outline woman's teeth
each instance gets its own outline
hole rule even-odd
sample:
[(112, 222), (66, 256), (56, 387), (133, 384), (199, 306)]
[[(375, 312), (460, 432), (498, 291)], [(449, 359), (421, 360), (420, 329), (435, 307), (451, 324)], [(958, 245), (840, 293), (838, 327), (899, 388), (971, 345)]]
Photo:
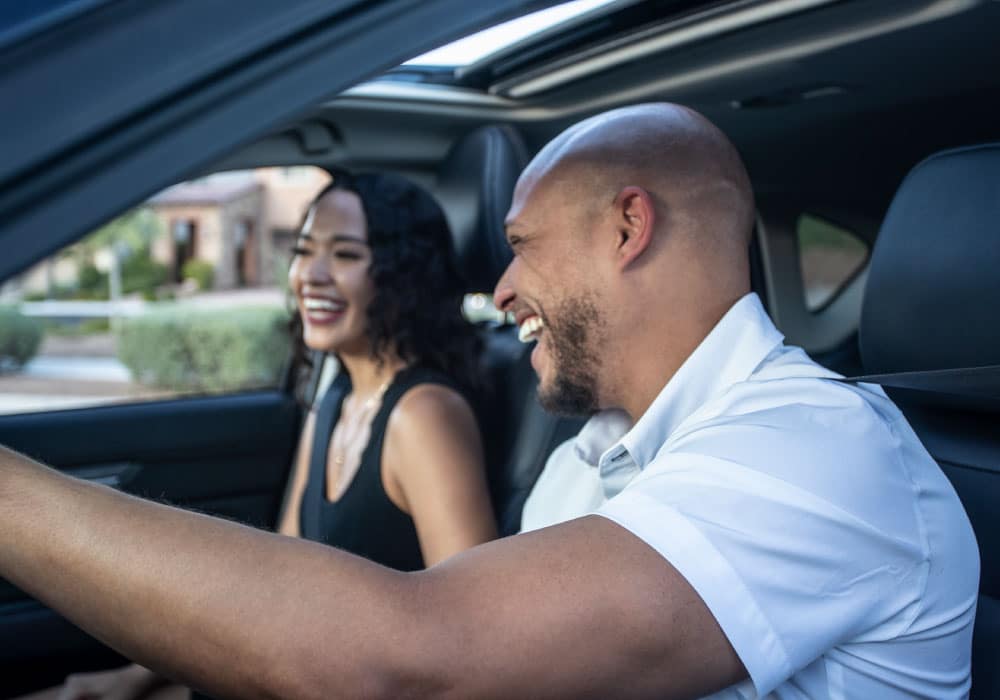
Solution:
[(336, 312), (341, 310), (346, 306), (341, 302), (336, 302), (330, 299), (312, 298), (304, 298), (304, 306), (307, 311), (325, 311)]
[(544, 327), (544, 323), (541, 317), (533, 316), (525, 321), (519, 328), (518, 337), (521, 343), (526, 343), (537, 339)]

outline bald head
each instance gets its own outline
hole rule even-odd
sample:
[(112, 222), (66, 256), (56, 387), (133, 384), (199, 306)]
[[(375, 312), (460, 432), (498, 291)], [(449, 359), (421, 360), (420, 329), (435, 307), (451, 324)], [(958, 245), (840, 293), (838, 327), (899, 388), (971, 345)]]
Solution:
[(695, 111), (672, 104), (647, 104), (606, 112), (572, 126), (543, 148), (521, 175), (507, 219), (507, 236), (516, 256), (496, 287), (496, 306), (514, 313), (526, 334), (539, 334), (532, 361), (540, 376), (539, 395), (546, 408), (580, 414), (597, 408), (620, 407), (637, 417), (665, 379), (669, 378), (735, 302), (750, 291), (748, 245), (755, 213), (748, 175), (734, 147), (718, 129)]
[(678, 105), (658, 103), (621, 108), (592, 117), (569, 128), (544, 147), (523, 172), (522, 181), (532, 185), (552, 184), (579, 203), (605, 201), (627, 186), (638, 186), (650, 193), (659, 209), (660, 225), (669, 227), (674, 234), (698, 236), (705, 245), (735, 245), (742, 253), (748, 244), (754, 217), (753, 198), (748, 176), (736, 149), (722, 132), (697, 112)]

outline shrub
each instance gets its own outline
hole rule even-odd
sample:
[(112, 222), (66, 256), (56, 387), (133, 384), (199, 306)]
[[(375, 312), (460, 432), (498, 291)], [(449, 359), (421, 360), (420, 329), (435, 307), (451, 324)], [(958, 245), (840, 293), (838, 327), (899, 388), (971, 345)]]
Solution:
[(277, 308), (249, 308), (230, 310), (199, 310), (180, 304), (153, 311), (135, 318), (123, 319), (118, 332), (118, 357), (130, 370), (135, 380), (141, 383), (174, 390), (224, 391), (276, 385), (290, 350), (287, 313)]
[(167, 281), (168, 275), (168, 267), (153, 260), (145, 250), (130, 256), (122, 264), (122, 290), (125, 295), (139, 291), (146, 300), (154, 300), (156, 289)]
[(18, 368), (22, 366), (35, 356), (41, 343), (43, 332), (42, 324), (34, 318), (27, 317), (15, 308), (7, 306), (0, 306), (0, 371), (9, 368)]
[(80, 299), (97, 300), (105, 300), (109, 298), (109, 284), (108, 275), (100, 271), (92, 264), (87, 263), (81, 266), (79, 273), (78, 286), (76, 297)]
[(211, 263), (202, 260), (192, 259), (183, 264), (182, 271), (182, 277), (185, 279), (192, 279), (197, 283), (198, 289), (204, 291), (212, 288), (214, 277), (214, 267)]

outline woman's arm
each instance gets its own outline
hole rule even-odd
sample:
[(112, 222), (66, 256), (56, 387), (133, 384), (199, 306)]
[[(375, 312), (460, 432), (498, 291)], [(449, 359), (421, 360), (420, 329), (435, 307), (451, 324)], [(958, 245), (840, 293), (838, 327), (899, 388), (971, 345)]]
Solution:
[(278, 532), (289, 536), (300, 537), (300, 510), (303, 494), (308, 480), (309, 468), (316, 422), (316, 414), (315, 410), (310, 410), (304, 422), (300, 436), (292, 471), (286, 488), (284, 500), (278, 524)]
[(426, 565), (430, 566), (468, 548), (496, 538), (497, 531), (487, 486), (482, 445), (474, 414), (465, 399), (455, 391), (442, 385), (422, 384), (407, 392), (394, 408), (388, 423), (382, 458), (384, 484), (389, 497), (413, 518)]

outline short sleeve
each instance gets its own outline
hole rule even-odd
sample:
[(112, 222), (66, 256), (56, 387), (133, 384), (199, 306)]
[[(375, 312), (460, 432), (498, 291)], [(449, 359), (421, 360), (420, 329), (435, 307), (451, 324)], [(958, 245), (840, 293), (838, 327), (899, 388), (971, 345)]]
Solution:
[[(827, 479), (810, 476), (788, 478), (753, 463), (770, 464), (775, 452), (762, 451), (755, 457), (741, 462), (696, 452), (662, 452), (633, 482), (598, 511), (650, 545), (675, 567), (705, 602), (743, 662), (759, 695), (763, 696), (838, 643), (861, 636), (890, 638), (912, 619), (921, 591), (924, 555), (917, 538), (908, 537), (913, 513), (903, 478), (876, 478), (870, 487), (899, 491), (894, 502), (902, 509), (887, 528), (843, 507), (835, 494), (825, 494)], [(834, 461), (825, 464), (799, 464), (799, 470), (827, 469)]]

